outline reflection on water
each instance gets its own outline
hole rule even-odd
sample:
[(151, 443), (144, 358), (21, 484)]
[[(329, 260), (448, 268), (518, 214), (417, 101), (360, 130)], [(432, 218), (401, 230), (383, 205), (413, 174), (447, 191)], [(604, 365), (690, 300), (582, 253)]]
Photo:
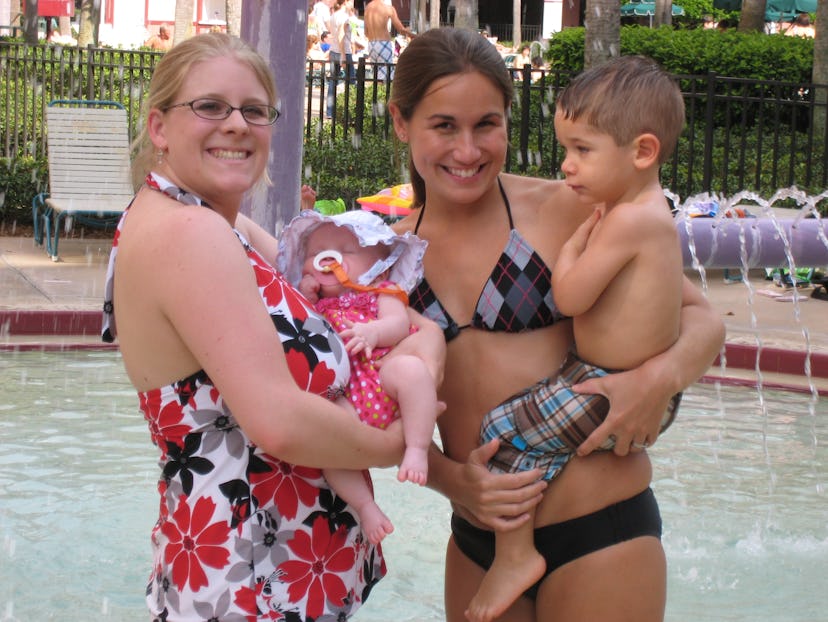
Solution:
[[(4, 353), (0, 361), (0, 620), (100, 620), (128, 622), (146, 619), (142, 596), (150, 564), (149, 533), (155, 517), (156, 456), (116, 352), (38, 353)], [(753, 390), (698, 385), (686, 393), (679, 419), (651, 451), (655, 466), (655, 483), (665, 525), (664, 541), (669, 563), (668, 620), (809, 622), (825, 618), (820, 599), (828, 569), (828, 509), (824, 489), (828, 475), (828, 407), (809, 395), (766, 392), (762, 400)], [(398, 530), (384, 543), (390, 571), (354, 619), (363, 622), (411, 621), (440, 622), (442, 615), (442, 566), (449, 510), (446, 502), (434, 492), (396, 482), (394, 469), (375, 472), (378, 498)]]

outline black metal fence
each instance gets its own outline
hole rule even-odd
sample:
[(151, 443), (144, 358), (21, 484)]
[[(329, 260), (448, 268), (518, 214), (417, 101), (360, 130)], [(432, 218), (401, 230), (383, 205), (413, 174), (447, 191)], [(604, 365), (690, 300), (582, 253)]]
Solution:
[[(796, 185), (805, 190), (818, 193), (828, 188), (828, 130), (825, 123), (828, 86), (776, 81), (761, 81), (724, 77), (711, 73), (701, 76), (676, 76), (683, 91), (687, 113), (686, 127), (673, 156), (662, 168), (662, 183), (682, 197), (709, 191), (727, 195), (746, 189), (761, 191), (768, 196), (777, 189)], [(373, 65), (361, 59), (354, 67), (356, 80), (345, 80), (347, 67), (312, 63), (309, 67), (306, 95), (306, 141), (344, 140), (369, 134), (380, 134), (388, 138), (392, 131), (387, 105), (392, 77), (380, 81)], [(567, 72), (509, 68), (516, 86), (510, 125), (510, 155), (506, 170), (548, 176), (557, 175), (563, 154), (554, 134), (553, 119), (555, 98), (572, 76)]]
[[(729, 195), (745, 188), (764, 192), (794, 185), (813, 193), (828, 189), (828, 131), (825, 124), (827, 85), (758, 81), (710, 75), (678, 76), (687, 106), (687, 126), (674, 155), (662, 171), (663, 184), (683, 197), (707, 191)], [(0, 41), (0, 147), (3, 158), (45, 157), (45, 136), (42, 130), (43, 110), (52, 99), (97, 99), (118, 101), (127, 107), (131, 137), (136, 133), (140, 106), (160, 52), (26, 45)], [(308, 63), (305, 103), (306, 143), (372, 134), (390, 140), (392, 131), (387, 109), (393, 66), (382, 80), (380, 67), (361, 59), (355, 67), (355, 80), (345, 79), (345, 68), (318, 62)], [(571, 77), (565, 72), (524, 69), (510, 69), (516, 83), (511, 119), (509, 171), (556, 176), (562, 156), (552, 125), (555, 98)]]

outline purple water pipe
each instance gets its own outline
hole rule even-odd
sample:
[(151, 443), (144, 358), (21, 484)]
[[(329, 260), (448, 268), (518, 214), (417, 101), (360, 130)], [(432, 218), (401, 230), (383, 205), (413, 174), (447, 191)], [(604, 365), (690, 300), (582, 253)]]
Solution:
[(789, 267), (791, 260), (799, 267), (815, 267), (828, 265), (828, 219), (804, 218), (785, 219), (772, 217), (724, 218), (686, 217), (679, 215), (676, 219), (676, 225), (681, 240), (684, 265), (688, 267), (702, 266), (706, 268), (740, 268)]

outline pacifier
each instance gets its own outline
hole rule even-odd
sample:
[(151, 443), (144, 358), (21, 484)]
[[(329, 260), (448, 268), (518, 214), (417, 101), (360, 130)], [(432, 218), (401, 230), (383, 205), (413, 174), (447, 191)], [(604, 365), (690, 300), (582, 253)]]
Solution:
[[(315, 270), (326, 273), (334, 271), (333, 270), (332, 264), (337, 264), (342, 265), (343, 258), (341, 253), (332, 249), (320, 251), (313, 259), (313, 266)], [(321, 262), (328, 262), (324, 264)]]

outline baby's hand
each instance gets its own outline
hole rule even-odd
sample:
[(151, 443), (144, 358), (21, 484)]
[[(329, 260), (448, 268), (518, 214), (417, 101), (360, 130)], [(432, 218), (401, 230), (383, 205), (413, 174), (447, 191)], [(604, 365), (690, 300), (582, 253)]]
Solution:
[(366, 357), (370, 357), (373, 350), (377, 345), (379, 337), (379, 332), (371, 321), (364, 323), (350, 323), (350, 326), (340, 333), (341, 337), (346, 341), (346, 350), (351, 354), (357, 354), (364, 351)]
[(307, 185), (302, 185), (300, 194), (301, 208), (303, 210), (312, 210), (315, 204), (317, 195), (315, 190), (311, 187)]
[(297, 287), (301, 294), (305, 296), (312, 305), (319, 301), (319, 292), (321, 285), (311, 274), (305, 274), (298, 284)]

